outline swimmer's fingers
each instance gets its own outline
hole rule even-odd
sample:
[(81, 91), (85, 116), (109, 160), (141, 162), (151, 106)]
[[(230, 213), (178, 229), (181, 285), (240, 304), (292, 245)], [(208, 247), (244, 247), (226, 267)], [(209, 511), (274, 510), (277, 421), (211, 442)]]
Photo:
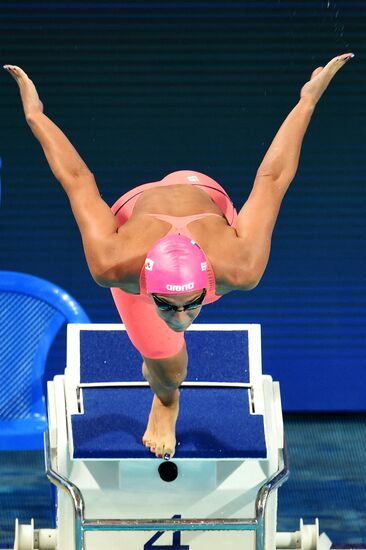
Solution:
[(15, 80), (19, 80), (17, 79), (21, 77), (24, 78), (28, 78), (28, 76), (20, 67), (13, 65), (4, 65), (3, 68), (8, 71), (7, 72), (11, 74)]
[(325, 67), (319, 67), (313, 71), (310, 80), (302, 87), (300, 95), (303, 98), (309, 101), (314, 107), (333, 78), (337, 71), (341, 69), (348, 60), (355, 56), (353, 53), (347, 53), (338, 56), (330, 60)]
[(330, 70), (330, 71), (333, 75), (341, 68), (351, 59), (354, 57), (354, 53), (345, 53), (331, 59), (325, 67), (325, 68)]
[(43, 112), (43, 105), (39, 98), (35, 85), (25, 72), (20, 67), (13, 65), (4, 65), (3, 67), (16, 81), (19, 87), (21, 97), (26, 118), (34, 114)]

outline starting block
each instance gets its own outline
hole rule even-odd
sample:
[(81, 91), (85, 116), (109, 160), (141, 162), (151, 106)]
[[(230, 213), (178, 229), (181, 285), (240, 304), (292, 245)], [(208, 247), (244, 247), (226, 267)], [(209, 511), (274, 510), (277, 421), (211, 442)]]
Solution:
[(180, 414), (178, 419), (176, 455), (169, 461), (157, 459), (142, 445), (141, 438), (145, 430), (153, 394), (141, 374), (142, 359), (130, 342), (123, 325), (74, 325), (68, 325), (67, 346), (67, 366), (65, 374), (48, 383), (49, 429), (45, 439), (47, 475), (57, 487), (57, 524), (55, 548), (59, 550), (99, 550), (103, 548), (137, 550), (222, 550), (275, 550), (276, 544), (277, 490), (288, 475), (279, 386), (271, 377), (262, 375), (260, 325), (193, 325), (185, 332), (189, 357), (188, 376), (181, 388)]

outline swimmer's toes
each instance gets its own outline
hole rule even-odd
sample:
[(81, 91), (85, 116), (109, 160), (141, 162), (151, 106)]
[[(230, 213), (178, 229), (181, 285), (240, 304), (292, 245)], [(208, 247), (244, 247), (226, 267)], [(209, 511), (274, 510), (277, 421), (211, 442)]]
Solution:
[(143, 436), (142, 441), (144, 446), (146, 447), (150, 447), (155, 444), (154, 443), (151, 437), (147, 436)]
[(156, 457), (161, 458), (162, 458), (164, 450), (164, 446), (160, 444), (157, 444), (156, 447), (153, 447), (152, 446), (151, 451), (155, 453)]
[(163, 458), (167, 459), (168, 460), (172, 458), (175, 454), (175, 448), (170, 448), (166, 449), (165, 448)]
[(156, 448), (155, 453), (158, 458), (168, 458), (169, 456), (169, 459), (173, 457), (175, 453), (175, 443), (170, 442), (172, 443), (168, 444), (170, 443), (159, 445)]

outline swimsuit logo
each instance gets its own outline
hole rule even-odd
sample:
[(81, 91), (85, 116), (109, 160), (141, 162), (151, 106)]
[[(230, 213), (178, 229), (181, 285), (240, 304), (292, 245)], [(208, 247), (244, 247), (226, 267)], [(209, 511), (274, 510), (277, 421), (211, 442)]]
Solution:
[(199, 181), (199, 178), (196, 176), (189, 176), (186, 178), (190, 181)]
[(201, 262), (201, 271), (207, 271), (207, 262)]
[(186, 284), (180, 285), (168, 284), (166, 285), (166, 289), (170, 291), (186, 291), (194, 289), (194, 282), (191, 282)]
[(145, 263), (145, 269), (151, 271), (153, 270), (154, 261), (148, 258), (146, 258)]

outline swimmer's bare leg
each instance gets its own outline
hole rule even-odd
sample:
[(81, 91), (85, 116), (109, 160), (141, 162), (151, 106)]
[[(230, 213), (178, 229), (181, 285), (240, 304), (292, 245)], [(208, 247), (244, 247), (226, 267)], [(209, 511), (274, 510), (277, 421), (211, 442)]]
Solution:
[(142, 370), (145, 378), (149, 383), (154, 394), (152, 405), (146, 430), (142, 439), (144, 445), (149, 448), (157, 457), (162, 457), (166, 456), (170, 458), (175, 454), (176, 439), (175, 434), (175, 429), (179, 411), (179, 387), (186, 377), (187, 364), (188, 360), (186, 345), (184, 345), (181, 351), (173, 357), (165, 359), (152, 359), (144, 357)]

